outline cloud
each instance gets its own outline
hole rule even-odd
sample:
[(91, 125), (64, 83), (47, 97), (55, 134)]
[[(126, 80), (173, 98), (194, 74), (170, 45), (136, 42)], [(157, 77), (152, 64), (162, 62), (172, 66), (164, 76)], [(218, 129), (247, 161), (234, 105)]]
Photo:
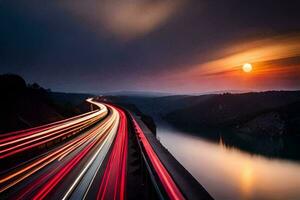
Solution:
[[(182, 90), (202, 91), (235, 89), (236, 90), (257, 90), (280, 89), (299, 89), (300, 85), (300, 34), (289, 34), (287, 35), (276, 36), (266, 39), (262, 39), (240, 43), (233, 44), (217, 52), (211, 52), (216, 57), (205, 62), (192, 66), (187, 66), (184, 68), (170, 72), (162, 78), (175, 88), (182, 88)], [(253, 71), (247, 74), (243, 72), (242, 67), (243, 63), (251, 63), (253, 66)]]
[[(250, 42), (246, 42), (238, 44), (233, 44), (232, 46), (225, 49), (219, 52), (216, 59), (212, 59), (206, 62), (197, 65), (191, 68), (186, 74), (201, 76), (214, 75), (223, 75), (241, 69), (241, 66), (245, 63), (250, 63), (254, 64), (256, 68), (256, 72), (266, 70), (266, 66), (270, 70), (273, 68), (284, 67), (288, 65), (290, 59), (300, 56), (300, 34), (293, 35), (288, 35), (273, 37), (266, 39), (257, 40)], [(300, 64), (294, 61), (292, 66), (298, 65), (300, 68)], [(277, 61), (281, 61), (279, 66)]]
[(65, 2), (65, 8), (74, 15), (78, 17), (82, 22), (82, 20), (96, 30), (107, 34), (121, 40), (130, 40), (144, 35), (160, 27), (174, 15), (183, 7), (185, 0), (97, 0), (87, 0), (83, 1), (79, 0), (69, 0)]

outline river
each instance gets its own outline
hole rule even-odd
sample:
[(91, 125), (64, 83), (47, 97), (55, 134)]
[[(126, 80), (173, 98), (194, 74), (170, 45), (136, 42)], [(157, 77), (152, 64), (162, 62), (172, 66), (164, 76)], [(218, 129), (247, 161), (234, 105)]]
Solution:
[(219, 142), (211, 142), (200, 137), (188, 134), (166, 126), (159, 126), (157, 130), (157, 136), (161, 142), (171, 153), (206, 189), (216, 200), (253, 199), (284, 199), (289, 200), (300, 199), (300, 162), (283, 159), (274, 159), (263, 156), (251, 154), (232, 147), (228, 148), (223, 143), (221, 139)]

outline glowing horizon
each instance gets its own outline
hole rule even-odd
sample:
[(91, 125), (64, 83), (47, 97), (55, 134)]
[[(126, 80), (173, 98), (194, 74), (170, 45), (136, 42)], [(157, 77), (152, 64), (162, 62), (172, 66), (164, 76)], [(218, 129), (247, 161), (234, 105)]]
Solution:
[[(180, 84), (180, 87), (192, 88), (195, 90), (198, 85), (199, 90), (228, 90), (232, 89), (239, 90), (249, 90), (290, 89), (300, 89), (300, 35), (285, 35), (272, 38), (232, 45), (218, 53), (215, 59), (187, 68), (187, 70), (179, 71), (167, 74), (164, 78), (166, 78), (175, 84)], [(246, 69), (244, 69), (246, 64)]]

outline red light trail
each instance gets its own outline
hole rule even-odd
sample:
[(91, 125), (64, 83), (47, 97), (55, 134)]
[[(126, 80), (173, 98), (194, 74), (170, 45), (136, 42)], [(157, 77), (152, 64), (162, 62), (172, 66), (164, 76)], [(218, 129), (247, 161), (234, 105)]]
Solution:
[(136, 132), (145, 149), (148, 156), (163, 186), (168, 195), (169, 198), (173, 200), (180, 200), (185, 199), (178, 187), (162, 163), (159, 159), (157, 155), (140, 127), (134, 118), (131, 116), (132, 119), (136, 130)]
[(99, 190), (97, 197), (98, 200), (111, 199), (118, 199), (122, 200), (125, 199), (125, 193), (126, 163), (127, 159), (128, 137), (127, 121), (125, 112), (115, 107), (112, 107), (119, 112), (120, 116), (120, 122), (118, 130), (118, 134), (112, 151), (106, 168), (103, 177)]
[[(28, 155), (35, 148), (48, 143), (60, 139), (52, 148), (44, 149), (43, 153), (39, 155), (20, 162), (0, 173), (0, 197), (4, 194), (13, 197), (13, 199), (32, 199), (39, 200), (59, 195), (55, 198), (64, 199), (73, 199), (80, 198), (84, 199), (89, 192), (93, 192), (98, 200), (107, 199), (121, 200), (126, 199), (127, 165), (128, 149), (128, 119), (124, 110), (112, 105), (94, 102), (89, 98), (89, 102), (99, 107), (99, 110), (90, 112), (64, 120), (41, 126), (34, 128), (8, 133), (0, 136), (0, 160), (7, 158), (12, 159), (18, 158), (16, 155)], [(146, 151), (146, 155), (151, 161), (151, 163), (170, 199), (184, 199), (182, 194), (164, 166), (161, 162), (145, 136), (136, 121), (132, 118), (134, 124), (138, 135)], [(100, 181), (93, 191), (92, 186), (101, 167), (104, 171)], [(103, 163), (104, 157), (108, 157), (105, 166)], [(75, 136), (67, 140), (63, 140), (71, 135)]]

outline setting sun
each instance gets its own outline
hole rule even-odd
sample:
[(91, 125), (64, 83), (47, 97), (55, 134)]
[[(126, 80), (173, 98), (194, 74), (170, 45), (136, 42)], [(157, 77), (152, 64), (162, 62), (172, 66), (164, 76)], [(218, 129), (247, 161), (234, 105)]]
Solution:
[(248, 73), (252, 71), (252, 65), (249, 63), (245, 63), (242, 68), (244, 72)]

